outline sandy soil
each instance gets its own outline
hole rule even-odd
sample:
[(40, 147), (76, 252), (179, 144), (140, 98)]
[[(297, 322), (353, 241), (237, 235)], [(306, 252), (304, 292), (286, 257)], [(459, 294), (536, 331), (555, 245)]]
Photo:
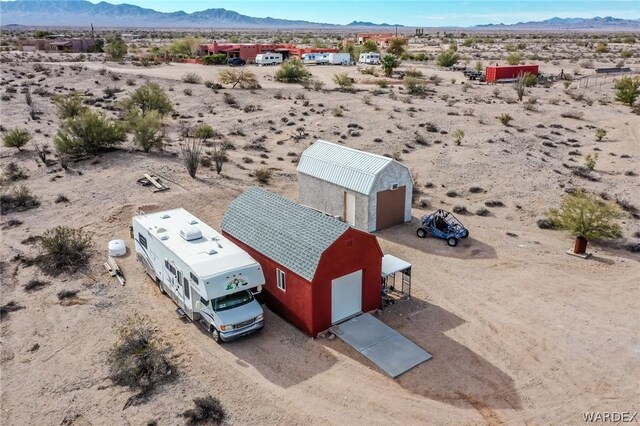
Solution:
[[(312, 74), (333, 89), (332, 74), (345, 71), (357, 80), (358, 93), (316, 92), (272, 81), (274, 68), (251, 67), (264, 89), (255, 91), (225, 90), (215, 93), (203, 85), (188, 85), (179, 81), (184, 72), (195, 72), (212, 81), (221, 68), (176, 64), (147, 69), (87, 62), (81, 71), (69, 70), (69, 64), (45, 64), (56, 71), (63, 65), (65, 74), (39, 81), (30, 64), (19, 62), (2, 66), (2, 79), (15, 87), (27, 79), (62, 94), (74, 89), (98, 98), (106, 86), (121, 87), (120, 100), (148, 78), (167, 88), (181, 116), (167, 120), (169, 141), (164, 152), (143, 154), (127, 143), (122, 149), (70, 165), (70, 172), (36, 163), (33, 147), (20, 152), (3, 148), (1, 166), (14, 161), (29, 171), (25, 184), (42, 200), (39, 209), (4, 215), (1, 222), (19, 218), (23, 225), (2, 231), (3, 286), (0, 294), (3, 304), (13, 300), (26, 308), (12, 313), (1, 324), (1, 423), (14, 425), (51, 424), (182, 424), (180, 413), (192, 406), (192, 399), (207, 394), (218, 396), (229, 413), (229, 424), (569, 424), (582, 422), (582, 411), (640, 411), (640, 257), (625, 250), (591, 244), (592, 259), (585, 261), (565, 254), (573, 239), (562, 232), (538, 229), (535, 221), (558, 202), (566, 189), (581, 187), (640, 205), (639, 177), (624, 175), (628, 170), (640, 175), (640, 117), (614, 101), (611, 79), (571, 90), (593, 102), (568, 97), (561, 83), (529, 90), (538, 101), (535, 112), (506, 101), (516, 95), (511, 87), (474, 84), (464, 90), (462, 74), (419, 65), (424, 74), (444, 77), (431, 96), (406, 103), (400, 89), (381, 89), (377, 95), (355, 67), (311, 67)], [(194, 325), (175, 318), (173, 302), (160, 294), (131, 254), (119, 260), (128, 282), (121, 288), (102, 268), (108, 240), (128, 237), (128, 226), (134, 213), (182, 206), (217, 228), (228, 203), (255, 181), (250, 172), (261, 166), (274, 167), (275, 175), (269, 189), (297, 200), (296, 157), (318, 137), (383, 154), (397, 154), (418, 176), (417, 184), (432, 207), (414, 209), (414, 221), (377, 233), (382, 249), (413, 263), (412, 298), (386, 308), (379, 318), (433, 354), (433, 358), (394, 381), (340, 340), (311, 339), (267, 309), (264, 332), (231, 344), (217, 345)], [(113, 328), (134, 311), (149, 316), (164, 339), (171, 344), (180, 379), (161, 388), (146, 404), (121, 409), (132, 392), (113, 385), (107, 377), (106, 356), (115, 339)], [(95, 232), (97, 251), (88, 272), (52, 279), (12, 259), (17, 253), (34, 254), (34, 248), (23, 240), (61, 223)], [(236, 146), (221, 176), (202, 168), (196, 180), (189, 178), (178, 157), (181, 123), (191, 126), (199, 122), (211, 124)], [(501, 200), (505, 207), (489, 208), (491, 216), (460, 216), (472, 235), (454, 249), (441, 240), (415, 238), (417, 218), (432, 209), (463, 205), (473, 213), (488, 200)], [(28, 127), (37, 142), (50, 144), (60, 123), (48, 96), (32, 95), (43, 115), (39, 123), (29, 120), (23, 94), (1, 102), (3, 127)], [(563, 164), (579, 164), (595, 148), (600, 149), (595, 183), (573, 176)], [(172, 189), (155, 194), (135, 183), (148, 170), (163, 176)], [(627, 242), (637, 242), (638, 220), (625, 215), (622, 224)], [(21, 287), (35, 276), (51, 281), (44, 289), (29, 294)], [(81, 290), (73, 303), (62, 306), (55, 295), (62, 289)], [(268, 154), (243, 149), (248, 142), (265, 135)], [(461, 146), (454, 146), (450, 132), (460, 127), (466, 134)], [(290, 135), (297, 126), (305, 127), (310, 135), (298, 143)], [(237, 110), (222, 102), (222, 92), (231, 93), (241, 106)], [(511, 127), (505, 127), (494, 117), (505, 111), (514, 117)], [(592, 125), (609, 131), (603, 142), (596, 142)], [(116, 82), (98, 72), (104, 67), (124, 77)], [(582, 120), (560, 117), (567, 111), (583, 111)], [(349, 134), (348, 123), (360, 123), (359, 135)], [(427, 121), (446, 133), (426, 133)], [(59, 193), (68, 196), (70, 203), (53, 203)], [(423, 135), (429, 146), (416, 144), (416, 132)], [(343, 106), (343, 117), (333, 117), (331, 110)], [(242, 129), (247, 136), (227, 135), (233, 129)], [(125, 85), (125, 78), (137, 75), (133, 86)], [(258, 106), (257, 111), (242, 112), (246, 105)], [(460, 194), (454, 199), (444, 194), (452, 189)], [(484, 192), (470, 193), (471, 186), (483, 187)]]

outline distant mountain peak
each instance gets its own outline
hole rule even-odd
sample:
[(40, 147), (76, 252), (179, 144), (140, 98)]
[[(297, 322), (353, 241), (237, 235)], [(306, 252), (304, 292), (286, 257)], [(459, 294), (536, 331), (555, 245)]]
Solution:
[(615, 18), (610, 16), (602, 17), (597, 16), (592, 18), (563, 18), (555, 17), (542, 21), (537, 21), (519, 22), (515, 24), (496, 24), (476, 25), (475, 28), (492, 29), (490, 28), (513, 29), (542, 30), (546, 29), (551, 30), (574, 30), (597, 29), (640, 29), (640, 19), (634, 20)]

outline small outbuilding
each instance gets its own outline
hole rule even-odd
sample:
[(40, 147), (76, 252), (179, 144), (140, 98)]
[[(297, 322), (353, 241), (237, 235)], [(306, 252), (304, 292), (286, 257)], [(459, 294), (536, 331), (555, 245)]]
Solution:
[(300, 205), (280, 196), (258, 188), (250, 188), (231, 203), (226, 212), (221, 226), (223, 234), (250, 254), (262, 267), (266, 282), (263, 291), (266, 303), (274, 311), (311, 336), (315, 336), (335, 324), (360, 313), (378, 309), (381, 305), (382, 252), (375, 236), (358, 230), (341, 221), (310, 208)]
[(409, 168), (391, 158), (362, 151), (322, 140), (318, 140), (303, 152), (298, 166), (299, 192), (300, 203), (334, 216), (338, 216), (351, 225), (359, 229), (370, 232), (384, 229), (411, 220), (413, 181)]

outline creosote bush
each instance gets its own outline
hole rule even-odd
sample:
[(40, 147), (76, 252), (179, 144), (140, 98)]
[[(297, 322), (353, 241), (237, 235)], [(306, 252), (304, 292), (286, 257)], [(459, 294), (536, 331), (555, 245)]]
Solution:
[(120, 102), (120, 105), (127, 111), (134, 114), (145, 113), (152, 110), (156, 110), (163, 116), (168, 114), (173, 111), (172, 103), (168, 96), (161, 86), (156, 83), (149, 82), (144, 84), (134, 91), (130, 97)]
[(267, 167), (263, 167), (265, 168), (260, 168), (255, 171), (255, 177), (258, 181), (259, 182), (265, 184), (269, 184), (271, 178), (273, 173), (272, 169), (271, 169)]
[(32, 136), (26, 129), (15, 128), (7, 132), (3, 136), (3, 146), (10, 148), (17, 148), (21, 152), (23, 147), (31, 140)]
[(507, 113), (502, 113), (497, 117), (496, 117), (503, 125), (508, 126), (509, 122), (513, 120), (513, 118)]
[(157, 386), (173, 379), (177, 376), (175, 368), (168, 359), (171, 349), (164, 341), (157, 336), (154, 328), (147, 317), (136, 315), (132, 315), (116, 330), (117, 339), (113, 347), (108, 353), (109, 377), (114, 384), (127, 387), (137, 393), (127, 401), (125, 408), (131, 403), (135, 405), (145, 400)]
[(3, 190), (0, 194), (0, 214), (4, 214), (16, 211), (24, 211), (38, 207), (41, 204), (37, 197), (33, 195), (27, 186), (23, 185), (17, 185)]
[(58, 154), (87, 154), (94, 155), (104, 150), (118, 145), (125, 141), (126, 135), (124, 126), (119, 122), (110, 119), (103, 114), (95, 112), (89, 110), (67, 120), (58, 131), (54, 139), (54, 145)]
[(607, 134), (607, 132), (605, 129), (601, 128), (597, 128), (595, 131), (595, 136), (597, 141), (602, 141)]
[(451, 134), (454, 139), (455, 144), (459, 146), (459, 144), (460, 146), (465, 135), (465, 132), (461, 129), (455, 129)]
[(133, 134), (134, 138), (134, 143), (145, 152), (149, 152), (153, 148), (161, 149), (164, 137), (164, 133), (162, 125), (162, 117), (158, 111), (154, 110), (138, 116), (129, 124), (129, 128)]
[(64, 272), (73, 273), (87, 265), (90, 257), (93, 246), (92, 234), (86, 231), (65, 226), (59, 226), (46, 230), (42, 235), (37, 244), (40, 250), (40, 254), (36, 260), (44, 272), (54, 276)]
[(53, 96), (53, 101), (57, 109), (58, 115), (60, 119), (65, 119), (77, 116), (83, 112), (87, 110), (87, 106), (83, 102), (82, 98), (80, 94), (74, 92), (68, 96), (58, 95)]
[(280, 67), (277, 71), (275, 75), (276, 81), (287, 83), (302, 83), (307, 81), (311, 76), (311, 74), (304, 66), (300, 61), (294, 59), (292, 60), (288, 60), (282, 63)]
[(182, 81), (189, 84), (199, 84), (202, 82), (202, 78), (197, 73), (193, 72), (187, 72), (189, 73), (185, 73), (182, 77)]
[(616, 98), (619, 101), (632, 107), (637, 98), (640, 94), (640, 77), (636, 76), (637, 77), (623, 77), (615, 82)]
[(351, 88), (353, 85), (353, 79), (347, 75), (349, 74), (345, 72), (342, 73), (334, 74), (333, 78), (333, 82), (339, 86), (341, 88)]
[(444, 67), (451, 67), (457, 63), (459, 59), (459, 55), (455, 51), (450, 49), (439, 54), (436, 59), (438, 65)]

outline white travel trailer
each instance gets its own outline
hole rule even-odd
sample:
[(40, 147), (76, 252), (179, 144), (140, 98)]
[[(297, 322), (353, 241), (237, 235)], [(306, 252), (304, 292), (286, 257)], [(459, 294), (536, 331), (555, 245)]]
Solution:
[(283, 62), (283, 57), (281, 53), (266, 52), (266, 53), (256, 55), (255, 63), (260, 66), (267, 65), (275, 65), (279, 64)]
[(255, 300), (254, 295), (260, 292), (265, 281), (261, 266), (245, 251), (182, 208), (149, 214), (141, 213), (133, 217), (132, 228), (137, 258), (163, 293), (168, 294), (178, 306), (178, 314), (200, 322), (218, 342), (231, 340), (259, 330), (264, 326), (264, 313), (259, 303)]
[(306, 53), (301, 56), (301, 58), (303, 63), (308, 64), (326, 64), (328, 61), (328, 53)]
[(359, 57), (359, 62), (365, 64), (377, 65), (381, 63), (380, 58), (380, 54), (375, 52), (370, 52), (366, 53), (361, 53)]
[(327, 56), (327, 64), (336, 65), (350, 65), (351, 63), (351, 56), (349, 53), (341, 52), (339, 53), (329, 53)]

